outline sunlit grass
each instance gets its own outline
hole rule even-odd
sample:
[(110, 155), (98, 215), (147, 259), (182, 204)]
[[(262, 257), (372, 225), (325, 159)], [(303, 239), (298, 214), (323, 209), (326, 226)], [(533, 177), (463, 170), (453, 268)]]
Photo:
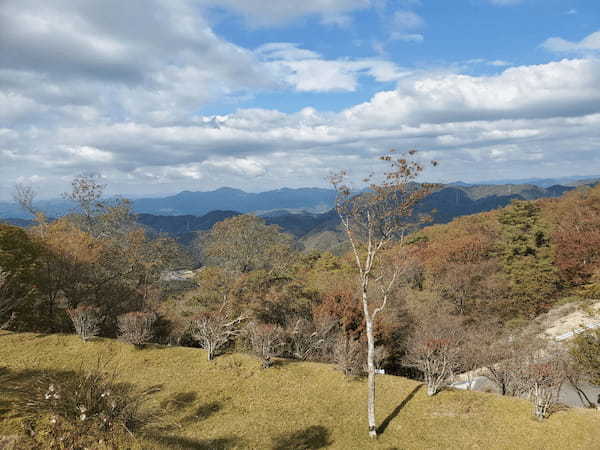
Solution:
[[(201, 349), (151, 346), (141, 351), (115, 340), (101, 339), (85, 343), (75, 336), (55, 335), (17, 334), (2, 332), (0, 336), (0, 366), (14, 373), (43, 369), (62, 371), (95, 366), (99, 355), (120, 371), (121, 380), (143, 388), (159, 385), (160, 391), (153, 395), (148, 406), (160, 409), (166, 426), (139, 437), (138, 447), (155, 449), (250, 448), (319, 448), (362, 449), (366, 448), (441, 449), (574, 449), (598, 448), (600, 440), (600, 413), (590, 410), (570, 410), (558, 412), (542, 424), (532, 419), (530, 405), (526, 401), (486, 394), (447, 390), (430, 399), (416, 381), (384, 375), (378, 378), (377, 411), (381, 434), (375, 443), (367, 438), (365, 381), (347, 379), (330, 365), (279, 360), (275, 367), (264, 370), (253, 357), (241, 354), (223, 355), (210, 363)], [(10, 418), (10, 406), (5, 399), (0, 404), (0, 435), (11, 435), (19, 431), (19, 420)]]

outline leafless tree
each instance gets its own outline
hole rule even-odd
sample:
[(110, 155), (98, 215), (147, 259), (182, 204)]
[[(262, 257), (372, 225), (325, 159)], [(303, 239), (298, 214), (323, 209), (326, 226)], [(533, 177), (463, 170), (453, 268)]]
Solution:
[(156, 314), (152, 312), (131, 312), (118, 316), (119, 339), (134, 345), (139, 348), (152, 339), (153, 335), (153, 327), (156, 320)]
[(332, 322), (323, 327), (318, 327), (306, 319), (300, 318), (294, 324), (287, 332), (291, 354), (296, 358), (302, 360), (306, 360), (313, 357), (321, 351), (325, 344), (333, 329), (337, 324)]
[(192, 337), (199, 342), (206, 351), (208, 360), (213, 360), (217, 352), (229, 343), (232, 338), (240, 334), (240, 324), (246, 318), (242, 316), (233, 317), (228, 311), (225, 302), (218, 311), (204, 312), (192, 319), (190, 326)]
[(47, 224), (47, 219), (45, 214), (34, 206), (35, 198), (37, 194), (33, 188), (34, 187), (19, 183), (15, 185), (13, 196), (14, 201), (25, 211), (33, 216), (38, 224), (41, 235), (44, 236), (45, 228)]
[[(415, 223), (411, 216), (417, 203), (431, 191), (432, 185), (416, 184), (414, 181), (423, 170), (423, 166), (412, 159), (417, 151), (411, 150), (408, 154), (398, 156), (391, 152), (379, 159), (390, 165), (388, 171), (383, 173), (383, 179), (379, 181), (374, 173), (363, 180), (369, 191), (357, 196), (353, 196), (352, 190), (347, 182), (347, 172), (343, 171), (330, 177), (330, 181), (337, 192), (336, 209), (351, 246), (359, 274), (360, 289), (367, 336), (368, 399), (367, 408), (369, 435), (373, 438), (377, 437), (375, 414), (375, 349), (374, 324), (377, 317), (386, 307), (389, 294), (398, 275), (398, 270), (378, 271), (378, 264), (382, 253), (395, 237), (401, 241), (405, 232)], [(368, 288), (372, 282), (377, 286), (377, 306), (374, 306), (373, 292)]]
[(64, 198), (75, 203), (80, 209), (86, 225), (87, 231), (95, 235), (96, 219), (104, 210), (105, 206), (101, 201), (106, 185), (102, 184), (97, 180), (101, 179), (99, 174), (91, 173), (79, 175), (72, 180), (72, 188), (71, 192), (62, 194)]
[(414, 333), (409, 339), (405, 361), (408, 366), (416, 368), (422, 373), (427, 385), (427, 395), (433, 396), (455, 375), (461, 364), (461, 347), (463, 343), (463, 324), (461, 318), (450, 315), (440, 306), (431, 305), (431, 308), (427, 308), (417, 320)]
[(89, 340), (91, 338), (98, 336), (100, 332), (100, 328), (103, 318), (99, 308), (85, 305), (81, 305), (76, 308), (68, 309), (67, 312), (75, 328), (77, 334), (85, 341)]
[(267, 368), (271, 367), (273, 363), (272, 358), (278, 354), (278, 350), (285, 345), (285, 341), (283, 329), (276, 325), (251, 322), (247, 328), (247, 333), (253, 352), (260, 358), (262, 367)]
[(333, 355), (336, 366), (345, 376), (362, 376), (365, 372), (366, 359), (363, 345), (357, 340), (348, 334), (340, 333), (335, 342), (333, 350)]
[(518, 395), (519, 388), (517, 375), (521, 365), (521, 355), (518, 342), (514, 337), (508, 336), (503, 336), (496, 341), (486, 346), (485, 366), (486, 375), (496, 386), (501, 395), (506, 395), (513, 396)]
[(519, 369), (517, 373), (517, 383), (519, 390), (529, 398), (533, 406), (533, 414), (538, 420), (542, 420), (549, 414), (549, 410), (552, 405), (556, 403), (561, 387), (565, 380), (567, 375), (565, 360), (563, 352), (554, 347), (550, 347), (527, 355), (523, 365)]

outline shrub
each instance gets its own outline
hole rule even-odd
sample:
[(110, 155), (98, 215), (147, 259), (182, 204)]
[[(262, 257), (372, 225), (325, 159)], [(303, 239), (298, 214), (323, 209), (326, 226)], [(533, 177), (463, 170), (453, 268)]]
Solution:
[(118, 316), (119, 339), (120, 339), (137, 347), (141, 347), (153, 337), (153, 326), (156, 320), (156, 314), (152, 312), (131, 312)]
[(100, 326), (103, 320), (100, 309), (95, 307), (82, 305), (76, 308), (68, 309), (67, 312), (75, 328), (77, 334), (85, 341), (89, 340), (90, 338), (98, 336), (100, 332)]
[(285, 343), (284, 334), (281, 327), (270, 324), (258, 324), (254, 322), (247, 327), (247, 333), (252, 350), (260, 359), (261, 361), (262, 368), (268, 368), (272, 366), (272, 358), (278, 354), (278, 349), (282, 347)]
[(532, 404), (534, 417), (541, 420), (548, 416), (550, 409), (557, 401), (561, 387), (566, 378), (566, 367), (564, 355), (556, 349), (549, 348), (529, 355), (517, 374), (517, 382), (522, 393), (527, 395)]
[(334, 344), (333, 353), (334, 360), (336, 364), (337, 369), (341, 371), (346, 376), (363, 376), (366, 372), (366, 355), (364, 349), (365, 345), (361, 345), (361, 342), (344, 333), (340, 333)]
[(315, 358), (327, 344), (327, 340), (335, 323), (327, 327), (323, 327), (319, 328), (309, 321), (305, 319), (298, 319), (295, 323), (293, 327), (289, 327), (287, 331), (287, 336), (289, 347), (289, 352), (295, 359), (306, 360)]
[(588, 331), (576, 337), (571, 347), (570, 351), (576, 368), (578, 372), (594, 384), (600, 384), (600, 329)]
[(200, 342), (202, 346), (207, 352), (207, 356), (209, 361), (213, 359), (216, 353), (222, 348), (229, 343), (230, 339), (239, 334), (239, 324), (245, 318), (241, 317), (233, 318), (228, 314), (221, 311), (215, 311), (211, 312), (204, 312), (198, 315), (191, 321), (190, 326), (191, 334), (194, 339)]
[(14, 408), (24, 419), (24, 425), (29, 436), (31, 448), (74, 449), (97, 448), (125, 448), (123, 444), (135, 432), (155, 421), (156, 416), (143, 408), (148, 396), (157, 389), (136, 392), (130, 385), (116, 383), (116, 374), (109, 374), (101, 370), (100, 364), (92, 371), (81, 370), (64, 374), (42, 374), (14, 404)]

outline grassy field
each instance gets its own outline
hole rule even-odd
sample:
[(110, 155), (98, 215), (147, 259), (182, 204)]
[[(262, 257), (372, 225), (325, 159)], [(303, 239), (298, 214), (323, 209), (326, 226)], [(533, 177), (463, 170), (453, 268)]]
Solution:
[[(292, 448), (387, 449), (581, 449), (600, 448), (600, 413), (592, 410), (566, 410), (558, 412), (543, 423), (532, 420), (530, 404), (526, 401), (486, 394), (457, 391), (445, 391), (429, 399), (418, 382), (397, 377), (379, 376), (377, 410), (380, 433), (378, 440), (372, 443), (367, 437), (365, 381), (346, 379), (330, 365), (279, 360), (275, 367), (263, 371), (251, 356), (239, 354), (224, 355), (211, 362), (206, 361), (205, 352), (199, 349), (153, 346), (140, 350), (114, 340), (102, 339), (86, 343), (71, 335), (43, 335), (0, 332), (0, 367), (25, 379), (33, 371), (43, 369), (62, 371), (94, 366), (99, 356), (118, 368), (122, 380), (143, 388), (159, 385), (160, 391), (152, 395), (149, 407), (159, 408), (164, 419), (173, 424), (167, 431), (151, 432), (138, 437), (138, 447), (146, 449)], [(5, 400), (0, 408), (0, 436), (13, 434), (19, 430), (19, 420), (11, 417), (10, 407)]]

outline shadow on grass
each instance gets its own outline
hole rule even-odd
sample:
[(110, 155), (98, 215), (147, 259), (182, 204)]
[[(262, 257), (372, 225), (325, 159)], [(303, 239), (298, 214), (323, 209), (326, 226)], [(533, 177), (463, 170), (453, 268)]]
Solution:
[(196, 422), (200, 421), (205, 420), (222, 409), (222, 403), (218, 401), (212, 401), (214, 402), (207, 403), (200, 406), (190, 415), (183, 418), (182, 421), (187, 423), (192, 422)]
[(152, 447), (155, 448), (162, 448), (188, 450), (226, 450), (241, 446), (243, 443), (238, 437), (229, 437), (216, 439), (200, 440), (177, 436), (167, 436), (147, 435), (144, 437), (160, 447)]
[(180, 392), (174, 394), (161, 402), (160, 407), (164, 409), (183, 408), (187, 407), (191, 405), (196, 401), (197, 397), (197, 392)]
[(277, 367), (284, 367), (300, 363), (302, 363), (307, 362), (299, 359), (283, 358), (278, 358), (276, 359), (272, 359), (272, 368)]
[(332, 444), (329, 438), (329, 432), (324, 426), (312, 426), (302, 430), (295, 432), (283, 434), (274, 438), (272, 444), (273, 450), (300, 449), (320, 449), (328, 446)]
[(415, 387), (399, 405), (386, 417), (377, 430), (377, 434), (383, 434), (393, 419), (395, 419), (402, 409), (407, 405), (423, 386), (423, 384), (419, 384), (419, 385)]

